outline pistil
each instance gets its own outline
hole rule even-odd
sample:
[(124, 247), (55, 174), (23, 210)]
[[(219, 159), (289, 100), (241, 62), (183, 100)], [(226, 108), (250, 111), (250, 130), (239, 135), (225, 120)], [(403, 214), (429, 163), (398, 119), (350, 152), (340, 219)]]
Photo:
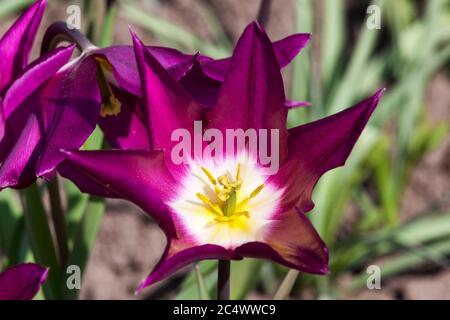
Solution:
[(240, 190), (243, 182), (240, 177), (240, 165), (238, 163), (236, 175), (234, 181), (230, 181), (229, 176), (226, 174), (220, 176), (216, 179), (208, 169), (204, 167), (201, 168), (211, 184), (214, 190), (216, 198), (215, 202), (202, 193), (196, 193), (197, 197), (207, 206), (208, 210), (216, 215), (215, 220), (219, 222), (229, 222), (240, 218), (243, 216), (249, 218), (250, 214), (245, 208), (250, 200), (256, 197), (264, 187), (264, 183), (260, 185), (245, 198), (241, 202), (237, 203), (238, 193)]

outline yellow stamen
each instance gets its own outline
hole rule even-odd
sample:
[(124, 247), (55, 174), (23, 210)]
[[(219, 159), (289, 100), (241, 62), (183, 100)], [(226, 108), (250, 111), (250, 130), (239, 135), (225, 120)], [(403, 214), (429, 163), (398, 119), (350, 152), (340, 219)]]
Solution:
[(229, 197), (229, 191), (225, 189), (224, 190), (220, 190), (217, 194), (217, 197), (223, 202), (227, 201)]
[(227, 175), (223, 175), (218, 177), (219, 184), (225, 187), (228, 187), (229, 183), (228, 177)]
[(217, 183), (217, 182), (209, 170), (202, 166), (201, 168), (202, 170), (206, 175), (210, 181), (215, 187)]
[(252, 198), (256, 197), (261, 191), (265, 186), (265, 184), (262, 184), (256, 188), (250, 195), (249, 197)]
[(99, 86), (101, 97), (102, 102), (101, 107), (100, 116), (103, 117), (114, 115), (115, 116), (119, 114), (121, 110), (121, 104), (115, 95), (110, 85), (105, 76), (106, 73), (110, 73), (112, 71), (112, 67), (106, 59), (99, 57), (95, 57), (96, 60), (99, 66), (97, 73), (97, 81)]
[(236, 181), (238, 181), (240, 180), (240, 164), (239, 162), (237, 166)]
[(200, 193), (196, 193), (196, 195), (200, 200), (206, 204), (217, 214), (221, 216), (223, 216), (223, 213), (221, 208), (216, 204), (212, 203), (212, 202), (209, 198), (204, 195)]
[(121, 110), (121, 105), (120, 101), (119, 101), (111, 90), (111, 93), (108, 98), (104, 99), (102, 100), (104, 100), (101, 105), (101, 109), (100, 114), (101, 117), (111, 116), (115, 116), (119, 114)]
[(265, 184), (262, 184), (256, 188), (250, 195), (242, 200), (237, 206), (238, 209), (241, 208), (245, 207), (251, 199), (257, 196), (265, 186)]
[(249, 212), (247, 211), (243, 211), (241, 212), (237, 212), (235, 213), (231, 216), (220, 216), (215, 218), (216, 221), (221, 222), (228, 222), (236, 220), (241, 217), (244, 216), (248, 218), (249, 218)]
[(207, 168), (201, 167), (202, 170), (213, 186), (216, 197), (216, 201), (213, 201), (202, 193), (196, 193), (197, 197), (206, 205), (210, 211), (216, 215), (215, 221), (222, 222), (231, 222), (244, 216), (245, 217), (249, 218), (250, 214), (248, 211), (244, 210), (249, 201), (258, 195), (264, 187), (264, 183), (259, 186), (237, 205), (238, 192), (240, 189), (242, 184), (241, 173), (241, 167), (238, 163), (236, 173), (236, 177), (234, 181), (229, 181), (229, 175), (225, 174), (215, 178)]

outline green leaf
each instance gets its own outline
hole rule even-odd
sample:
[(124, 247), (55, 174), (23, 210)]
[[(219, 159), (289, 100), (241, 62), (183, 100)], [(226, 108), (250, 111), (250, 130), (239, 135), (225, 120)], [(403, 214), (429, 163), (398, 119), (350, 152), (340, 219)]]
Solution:
[(262, 260), (252, 259), (247, 259), (247, 258), (240, 261), (232, 261), (231, 266), (231, 281), (230, 286), (231, 290), (231, 294), (230, 299), (237, 300), (244, 299), (247, 295), (254, 287), (257, 283), (260, 277), (260, 272), (262, 264)]
[(321, 74), (325, 87), (329, 86), (336, 71), (338, 63), (343, 59), (342, 54), (344, 47), (346, 22), (345, 24), (345, 9), (343, 0), (325, 0), (323, 5), (324, 9), (324, 16), (322, 20), (323, 35), (321, 39)]
[(220, 48), (200, 39), (200, 38), (182, 28), (177, 26), (173, 23), (145, 12), (136, 6), (125, 1), (120, 2), (124, 17), (133, 22), (145, 28), (163, 40), (167, 40), (171, 43), (178, 44), (187, 49), (192, 50), (198, 50), (207, 55), (217, 58), (221, 58), (226, 56), (229, 50)]
[(47, 217), (42, 201), (42, 196), (36, 184), (33, 185), (22, 191), (24, 206), (26, 225), (30, 239), (32, 248), (36, 262), (42, 265), (50, 268), (48, 279), (44, 287), (45, 295), (47, 299), (55, 299), (62, 298), (62, 283), (61, 270), (59, 265), (48, 222)]
[(19, 204), (16, 192), (10, 189), (5, 189), (0, 192), (0, 247), (3, 252), (7, 252), (9, 247), (13, 244), (14, 233), (16, 228), (18, 227), (19, 222), (22, 215), (22, 211)]
[[(105, 208), (105, 199), (91, 196), (88, 203), (86, 210), (80, 223), (78, 226), (77, 233), (74, 242), (72, 251), (69, 260), (69, 265), (75, 265), (79, 267), (81, 271), (81, 275), (83, 275), (99, 230), (104, 212)], [(80, 293), (76, 290), (72, 290), (68, 293), (71, 298), (75, 298)]]
[[(351, 56), (351, 59), (343, 77), (331, 95), (328, 105), (327, 110), (332, 113), (335, 113), (352, 104), (357, 97), (355, 97), (354, 89), (359, 86), (360, 77), (366, 72), (366, 67), (369, 59), (375, 47), (376, 41), (381, 31), (375, 29), (373, 30), (367, 28), (363, 25), (354, 50)], [(375, 4), (382, 7), (382, 1), (374, 1)]]
[(22, 10), (33, 3), (36, 0), (13, 0), (15, 1), (7, 0), (4, 0), (0, 1), (0, 18), (2, 18), (10, 14), (12, 14)]
[[(209, 293), (209, 296), (213, 296), (216, 287), (217, 277), (217, 260), (206, 260), (198, 263), (199, 266), (202, 271), (204, 282), (206, 289)], [(181, 288), (176, 298), (178, 300), (200, 300), (199, 292), (196, 279), (195, 271), (192, 271), (185, 279), (182, 284)]]
[[(396, 258), (394, 258), (381, 265), (380, 266), (382, 273), (382, 278), (385, 280), (390, 278), (402, 272), (409, 270), (422, 264), (428, 261), (427, 259), (420, 255), (414, 252), (408, 252), (403, 254)], [(450, 241), (446, 240), (429, 246), (428, 249), (433, 251), (436, 254), (443, 256), (450, 254)], [(367, 278), (367, 274), (364, 273), (357, 277), (349, 286), (347, 290), (351, 292), (363, 288), (366, 284)]]
[(114, 1), (108, 10), (107, 10), (106, 14), (105, 19), (101, 28), (99, 44), (100, 47), (105, 47), (113, 43), (114, 28), (116, 21), (117, 11), (117, 7)]

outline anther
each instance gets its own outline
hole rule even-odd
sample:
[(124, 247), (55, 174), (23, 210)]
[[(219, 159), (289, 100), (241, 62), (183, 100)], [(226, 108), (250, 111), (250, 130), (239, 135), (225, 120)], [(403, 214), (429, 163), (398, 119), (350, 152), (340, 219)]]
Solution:
[(209, 170), (204, 167), (201, 167), (202, 171), (203, 171), (210, 181), (214, 186), (218, 183), (217, 182), (213, 176), (210, 172)]

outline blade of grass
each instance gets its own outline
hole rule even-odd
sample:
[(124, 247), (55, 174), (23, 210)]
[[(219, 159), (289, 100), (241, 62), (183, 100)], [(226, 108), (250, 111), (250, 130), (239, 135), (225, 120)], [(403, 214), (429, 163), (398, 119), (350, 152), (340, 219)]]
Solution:
[[(310, 74), (311, 50), (309, 45), (307, 48), (304, 48), (302, 53), (293, 63), (293, 70), (291, 95), (294, 100), (306, 100), (310, 99), (310, 85), (311, 81)], [(307, 0), (298, 0), (295, 2), (296, 18), (296, 32), (312, 32), (313, 24), (313, 11), (312, 2)], [(293, 127), (306, 122), (309, 118), (309, 111), (304, 108), (297, 108), (290, 111), (288, 115), (288, 126)]]
[[(75, 265), (79, 267), (81, 271), (81, 275), (83, 275), (99, 230), (105, 207), (105, 199), (91, 196), (88, 205), (78, 228), (78, 232), (74, 241), (73, 249), (69, 261), (69, 265)], [(71, 290), (68, 294), (69, 298), (76, 298), (79, 294), (78, 290)]]
[(0, 18), (4, 17), (22, 10), (23, 9), (32, 4), (35, 0), (17, 0), (13, 1), (9, 0), (3, 0), (1, 1), (0, 2)]
[(177, 43), (183, 47), (190, 50), (198, 50), (207, 55), (217, 58), (222, 58), (227, 55), (228, 51), (217, 47), (207, 42), (202, 40), (198, 37), (182, 28), (175, 25), (171, 22), (142, 11), (139, 7), (124, 1), (120, 1), (123, 16), (127, 19), (135, 23), (153, 33), (161, 39), (168, 39), (173, 43)]
[[(376, 41), (380, 33), (378, 29), (372, 30), (368, 28), (363, 24), (357, 43), (353, 51), (350, 61), (342, 79), (336, 87), (334, 92), (331, 93), (331, 97), (327, 104), (327, 109), (329, 113), (335, 113), (352, 104), (355, 99), (354, 88), (357, 88), (361, 75), (365, 73), (365, 69), (369, 59), (375, 47)], [(377, 6), (382, 7), (383, 1), (373, 1)]]
[(342, 58), (342, 52), (344, 47), (345, 33), (345, 15), (344, 0), (324, 0), (324, 10), (323, 27), (321, 45), (321, 75), (325, 88), (328, 88), (336, 71), (336, 68), (339, 62)]
[(61, 272), (49, 227), (46, 213), (42, 201), (42, 197), (36, 184), (33, 185), (22, 191), (26, 225), (31, 242), (32, 248), (36, 262), (42, 265), (50, 268), (48, 279), (44, 287), (45, 295), (47, 299), (57, 299), (62, 297), (62, 289)]
[(195, 264), (194, 265), (194, 270), (196, 278), (197, 286), (198, 288), (199, 300), (210, 300), (209, 294), (204, 281), (202, 273), (200, 267), (198, 263), (197, 263)]
[(299, 271), (292, 269), (290, 269), (283, 280), (279, 288), (275, 294), (273, 299), (276, 300), (284, 300), (288, 298), (294, 286), (299, 274)]
[(255, 259), (247, 259), (247, 258), (241, 261), (233, 261), (231, 264), (231, 300), (239, 300), (244, 299), (247, 295), (257, 283), (260, 278), (260, 272), (262, 265), (262, 261)]
[[(209, 297), (213, 296), (215, 289), (217, 278), (217, 272), (216, 274), (217, 266), (217, 261), (212, 260), (200, 261), (199, 265), (202, 271), (202, 274), (206, 290), (208, 291), (208, 295)], [(183, 282), (180, 290), (177, 295), (176, 300), (196, 300), (200, 299), (199, 292), (197, 286), (196, 277), (195, 272), (191, 272), (186, 278)]]
[[(385, 280), (390, 278), (400, 273), (418, 266), (422, 264), (428, 260), (425, 258), (412, 252), (407, 252), (396, 258), (394, 258), (384, 264), (380, 266), (382, 273), (382, 279)], [(438, 254), (444, 256), (450, 254), (450, 241), (446, 240), (429, 246), (428, 249), (433, 251)], [(363, 288), (366, 284), (367, 278), (367, 274), (362, 274), (355, 279), (349, 286), (345, 291), (350, 292), (354, 292), (359, 289)]]

